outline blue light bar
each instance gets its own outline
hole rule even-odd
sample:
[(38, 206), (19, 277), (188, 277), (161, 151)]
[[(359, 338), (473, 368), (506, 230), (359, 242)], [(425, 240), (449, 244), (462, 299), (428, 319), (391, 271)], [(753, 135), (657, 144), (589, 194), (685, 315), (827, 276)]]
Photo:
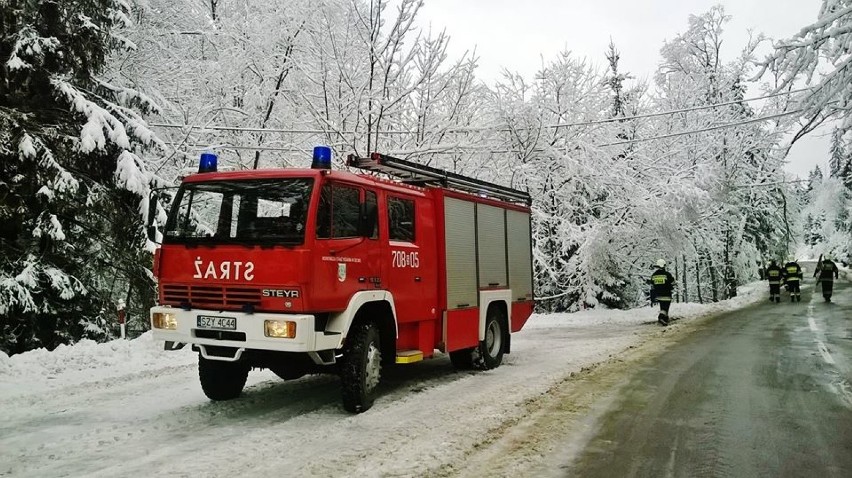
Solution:
[(331, 169), (332, 149), (328, 146), (315, 146), (313, 150), (313, 161), (311, 167), (313, 169)]
[(201, 153), (198, 172), (200, 173), (217, 172), (217, 155), (213, 153), (209, 152)]

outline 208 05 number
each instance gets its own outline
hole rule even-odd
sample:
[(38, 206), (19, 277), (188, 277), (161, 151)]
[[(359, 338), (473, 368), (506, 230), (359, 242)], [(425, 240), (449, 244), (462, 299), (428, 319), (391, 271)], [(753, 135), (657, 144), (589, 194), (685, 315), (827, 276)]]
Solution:
[(419, 268), (419, 252), (392, 251), (392, 267), (399, 268)]

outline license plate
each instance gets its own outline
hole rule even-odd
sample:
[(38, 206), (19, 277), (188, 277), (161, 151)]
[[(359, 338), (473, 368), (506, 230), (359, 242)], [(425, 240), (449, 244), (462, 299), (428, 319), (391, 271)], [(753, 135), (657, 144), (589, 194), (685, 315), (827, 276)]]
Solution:
[(197, 318), (197, 327), (209, 329), (213, 329), (236, 330), (236, 318), (230, 317), (223, 317), (199, 315)]

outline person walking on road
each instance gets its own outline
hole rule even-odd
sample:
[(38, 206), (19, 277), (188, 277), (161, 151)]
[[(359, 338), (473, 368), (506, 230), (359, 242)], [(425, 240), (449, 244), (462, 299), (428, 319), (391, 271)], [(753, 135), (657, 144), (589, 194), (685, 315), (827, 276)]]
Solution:
[(794, 258), (791, 258), (784, 268), (784, 278), (790, 294), (791, 302), (801, 302), (800, 289), (800, 282), (803, 276), (801, 268)]
[(817, 282), (822, 286), (822, 294), (826, 302), (831, 302), (831, 298), (833, 290), (833, 285), (834, 279), (839, 278), (839, 271), (837, 265), (831, 260), (829, 256), (826, 256), (822, 262), (818, 263), (813, 277), (818, 277)]
[(669, 310), (672, 299), (672, 291), (675, 281), (674, 277), (665, 269), (666, 265), (666, 261), (660, 258), (656, 263), (657, 268), (651, 276), (653, 294), (660, 305), (660, 311), (658, 317), (658, 322), (664, 326), (668, 325), (669, 319)]
[(780, 290), (783, 274), (781, 267), (777, 264), (776, 260), (773, 259), (765, 270), (765, 276), (769, 283), (770, 301), (778, 303), (780, 302)]

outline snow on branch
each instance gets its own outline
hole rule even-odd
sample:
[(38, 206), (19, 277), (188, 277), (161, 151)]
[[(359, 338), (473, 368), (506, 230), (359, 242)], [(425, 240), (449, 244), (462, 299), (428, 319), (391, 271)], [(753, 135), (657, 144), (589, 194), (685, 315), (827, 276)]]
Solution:
[(61, 299), (69, 300), (77, 296), (89, 294), (87, 288), (76, 278), (52, 266), (44, 264), (37, 256), (31, 254), (6, 268), (0, 278), (0, 315), (5, 315), (12, 311), (27, 313), (47, 311), (51, 306), (47, 303), (36, 299), (33, 295), (39, 295), (45, 287), (56, 292)]
[[(34, 28), (27, 26), (20, 30), (6, 65), (10, 70), (25, 69), (33, 68), (33, 62), (41, 62), (44, 58), (45, 52), (54, 50), (60, 46), (59, 40), (53, 37), (42, 37), (38, 35)], [(23, 59), (28, 58), (30, 61)]]
[(39, 156), (39, 162), (49, 171), (53, 171), (53, 177), (49, 186), (43, 185), (38, 193), (49, 199), (53, 199), (53, 192), (66, 193), (72, 193), (78, 190), (79, 183), (69, 171), (65, 168), (56, 160), (49, 147), (38, 137), (34, 138), (25, 132), (19, 144), (19, 154), (22, 159), (34, 159)]
[(36, 309), (36, 305), (30, 292), (26, 285), (20, 283), (16, 277), (5, 276), (0, 276), (0, 314), (5, 315), (14, 310), (32, 311)]
[[(89, 93), (95, 99), (90, 99), (87, 95), (68, 82), (54, 77), (51, 82), (71, 105), (72, 109), (85, 117), (86, 121), (82, 128), (77, 146), (78, 150), (84, 154), (96, 151), (106, 152), (109, 144), (113, 144), (121, 150), (118, 154), (114, 176), (117, 186), (141, 197), (139, 208), (140, 216), (144, 219), (147, 212), (147, 198), (152, 185), (162, 182), (153, 172), (148, 170), (144, 161), (137, 155), (139, 144), (165, 149), (165, 145), (148, 126), (139, 113), (122, 104), (142, 105), (142, 109), (157, 110), (157, 105), (149, 97), (133, 89), (120, 87), (98, 79), (97, 85), (116, 97), (119, 104), (113, 103), (102, 97)], [(52, 158), (45, 147), (45, 158)], [(45, 197), (50, 197), (48, 191), (41, 191)], [(133, 145), (131, 138), (139, 141)], [(102, 102), (103, 106), (94, 100)]]
[(141, 197), (146, 198), (149, 191), (149, 185), (151, 182), (151, 173), (145, 172), (144, 164), (138, 156), (128, 151), (123, 151), (118, 158), (115, 174), (116, 181), (119, 186), (129, 191), (136, 193)]
[(813, 90), (802, 95), (800, 102), (806, 110), (805, 115), (810, 119), (797, 137), (812, 130), (830, 116), (840, 116), (843, 120), (842, 130), (852, 129), (852, 117), (848, 113), (852, 98), (852, 67), (852, 0), (823, 0), (817, 21), (801, 29), (793, 38), (775, 43), (775, 51), (760, 63), (761, 68), (756, 78), (760, 77), (767, 71), (775, 72), (777, 80), (776, 92), (788, 88), (803, 79), (808, 85), (816, 79), (817, 83)]
[[(82, 92), (66, 81), (54, 78), (52, 82), (71, 104), (75, 111), (83, 114), (88, 119), (81, 131), (79, 149), (84, 153), (95, 151), (105, 151), (108, 141), (126, 151), (120, 155), (129, 154), (135, 158), (134, 164), (142, 164), (135, 155), (128, 152), (132, 147), (126, 128), (130, 127), (132, 135), (144, 145), (153, 145), (165, 150), (165, 145), (147, 125), (140, 115), (130, 108), (109, 102), (101, 98), (107, 106), (103, 107), (91, 100)], [(152, 99), (141, 93), (131, 89), (116, 86), (99, 79), (98, 84), (114, 93), (122, 103), (139, 102), (147, 108), (156, 110), (157, 106)], [(129, 190), (139, 192), (135, 182), (129, 181), (125, 175), (122, 183), (129, 186)], [(125, 174), (117, 170), (116, 175)], [(119, 163), (123, 162), (120, 156)]]
[(32, 233), (34, 238), (40, 238), (46, 236), (56, 241), (63, 241), (66, 237), (63, 231), (63, 228), (56, 215), (45, 212), (44, 211), (37, 220), (37, 224)]
[(82, 129), (80, 138), (79, 149), (84, 153), (90, 153), (96, 150), (102, 151), (106, 149), (107, 139), (121, 148), (130, 149), (130, 143), (124, 125), (117, 118), (104, 108), (89, 99), (81, 92), (68, 82), (54, 77), (51, 81), (58, 91), (62, 93), (71, 104), (74, 110), (82, 114), (88, 119)]

